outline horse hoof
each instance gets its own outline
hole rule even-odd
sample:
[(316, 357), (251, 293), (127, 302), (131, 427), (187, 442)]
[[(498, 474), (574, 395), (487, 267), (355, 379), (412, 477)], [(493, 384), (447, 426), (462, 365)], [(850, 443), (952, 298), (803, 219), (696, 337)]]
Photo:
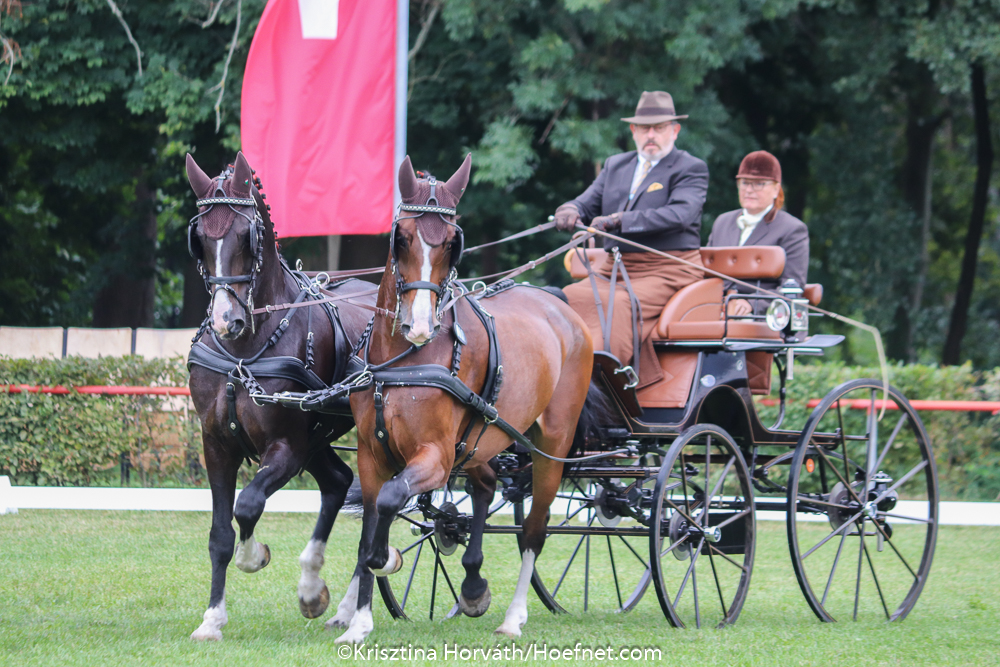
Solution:
[(387, 576), (397, 573), (403, 567), (403, 558), (399, 549), (389, 546), (389, 556), (385, 564), (382, 568), (372, 569), (373, 574), (380, 577)]
[(269, 548), (267, 544), (262, 544), (265, 554), (261, 564), (260, 569), (262, 569), (268, 565), (271, 559), (271, 553)]
[(336, 617), (335, 617), (325, 622), (325, 628), (328, 630), (342, 629), (346, 630), (349, 626), (349, 620), (346, 621)]
[(323, 615), (328, 607), (330, 600), (330, 596), (328, 588), (324, 585), (317, 600), (310, 603), (299, 597), (300, 610), (303, 616), (308, 619), (314, 619)]
[(478, 598), (474, 600), (469, 600), (462, 595), (459, 596), (459, 604), (463, 613), (467, 616), (475, 618), (481, 616), (486, 613), (489, 608), (491, 601), (491, 594), (488, 587), (483, 594)]

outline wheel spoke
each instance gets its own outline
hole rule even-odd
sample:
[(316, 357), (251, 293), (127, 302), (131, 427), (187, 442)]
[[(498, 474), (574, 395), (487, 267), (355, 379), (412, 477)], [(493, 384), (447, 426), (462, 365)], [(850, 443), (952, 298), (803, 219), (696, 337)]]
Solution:
[(868, 438), (865, 461), (865, 490), (866, 494), (870, 485), (871, 477), (874, 472), (873, 467), (873, 461), (878, 450), (877, 446), (878, 430), (878, 420), (876, 406), (876, 402), (877, 392), (873, 388), (870, 392), (870, 402), (868, 420)]
[(692, 586), (694, 606), (696, 622), (696, 628), (701, 629), (701, 622), (700, 609), (698, 597), (697, 582), (696, 570), (692, 570)]
[(877, 521), (873, 521), (875, 526), (900, 560), (915, 579), (919, 578), (902, 554), (898, 550), (893, 543), (884, 529), (879, 525)]
[(417, 540), (405, 548), (401, 551), (401, 555), (404, 555), (415, 547), (422, 544), (425, 541), (433, 536), (435, 532), (431, 532), (423, 535)]
[(697, 526), (697, 522), (695, 521), (686, 513), (671, 500), (667, 498), (664, 498), (664, 503), (668, 504), (672, 508), (679, 513), (691, 524)]
[[(865, 505), (855, 491), (853, 486), (847, 481), (846, 477), (842, 476), (835, 466), (830, 462), (825, 453), (822, 446), (818, 446), (813, 444), (818, 454), (828, 463), (840, 482), (853, 497), (855, 501), (861, 506)], [(845, 472), (847, 467), (846, 460), (847, 462), (846, 453), (845, 455)]]
[(567, 515), (567, 517), (557, 525), (560, 526), (564, 526), (571, 520), (576, 517), (579, 513), (585, 509), (587, 509), (587, 505), (584, 504), (571, 514)]
[(832, 538), (837, 535), (840, 534), (853, 524), (859, 518), (863, 515), (863, 511), (859, 511), (859, 512), (846, 521), (839, 527), (825, 537), (802, 556), (800, 560), (804, 561), (810, 555)]
[(929, 464), (929, 461), (925, 459), (919, 463), (874, 500), (872, 502), (876, 504), (888, 496), (900, 486), (905, 483), (917, 473)]
[(677, 541), (672, 544), (665, 550), (660, 553), (661, 558), (670, 552), (675, 548), (679, 546), (687, 540), (688, 540), (690, 536), (686, 534)]
[(746, 573), (746, 567), (738, 563), (732, 559), (727, 555), (710, 543), (708, 545), (710, 551), (715, 553), (736, 567)]
[[(839, 397), (836, 402), (840, 433), (841, 437), (841, 443), (843, 451), (844, 477), (845, 478), (850, 476), (847, 463), (848, 461), (848, 457), (846, 447), (846, 431), (844, 426), (841, 403)], [(847, 482), (843, 482), (846, 486), (850, 486)]]
[(856, 621), (858, 611), (863, 560), (864, 546), (864, 525), (865, 521), (863, 518), (859, 530), (859, 549), (857, 575), (855, 597), (854, 603), (853, 620)]
[(841, 509), (849, 510), (853, 509), (849, 506), (811, 498), (802, 494), (797, 494), (798, 502), (802, 502), (808, 504), (815, 504)]
[(686, 572), (679, 589), (673, 605), (675, 609), (677, 608), (685, 587), (694, 569), (698, 556), (705, 541), (704, 535), (702, 537), (696, 549), (691, 552), (691, 563)]
[(411, 588), (417, 565), (419, 561), (424, 543), (423, 538), (415, 544), (419, 544), (417, 552), (415, 556), (407, 582), (400, 608), (405, 612), (405, 607)]
[(552, 597), (555, 598), (561, 585), (573, 562), (586, 536), (582, 535), (575, 548), (559, 580), (552, 593)]
[(890, 449), (905, 422), (910, 418), (905, 412), (898, 421), (884, 447), (873, 469), (873, 470), (877, 471), (881, 466), (885, 457)]
[(429, 615), (429, 619), (433, 620), (435, 602), (436, 600), (437, 575), (440, 562), (437, 556), (437, 550), (435, 545), (431, 542), (432, 550), (435, 556), (435, 560), (432, 581), (432, 585)]
[(620, 535), (616, 536), (621, 540), (630, 551), (648, 571), (649, 565), (624, 538)]
[(623, 606), (617, 573), (614, 559), (612, 546), (610, 538), (610, 535), (606, 535), (607, 544), (609, 552), (609, 556), (615, 587), (619, 608), (620, 610)]
[(455, 591), (448, 575), (443, 561), (441, 560), (439, 551), (432, 541), (431, 544), (436, 560), (440, 565), (442, 574), (453, 598), (454, 602), (458, 602), (459, 598)]
[(724, 620), (728, 615), (722, 591), (713, 557), (711, 548), (709, 551), (709, 558), (713, 575), (717, 589)]
[(934, 520), (908, 516), (886, 512), (879, 512), (878, 517), (889, 517), (909, 521), (917, 522), (927, 524), (935, 524)]
[[(705, 478), (704, 489), (707, 493), (710, 487), (711, 444), (711, 437), (710, 435), (706, 437), (705, 472)], [(713, 494), (706, 496), (704, 500), (705, 510), (702, 519), (702, 526), (707, 528), (709, 519), (708, 512)]]
[(847, 535), (847, 533), (843, 533), (838, 548), (824, 592), (821, 603), (821, 605), (825, 605), (826, 601), (835, 573)]
[(707, 502), (706, 509), (710, 508), (712, 499), (719, 493), (725, 480), (729, 473), (731, 467), (735, 462), (735, 456), (729, 458), (729, 460), (724, 467), (720, 477), (716, 482), (716, 484), (711, 493), (707, 498)]
[(584, 612), (588, 611), (589, 595), (589, 573), (591, 540), (589, 534), (586, 537), (585, 562), (584, 591)]
[(724, 527), (730, 524), (744, 516), (750, 515), (751, 511), (750, 509), (745, 509), (722, 522), (718, 524), (715, 527), (721, 530)]
[(873, 565), (870, 555), (866, 546), (864, 546), (864, 552), (878, 592), (887, 620), (890, 620), (890, 615), (876, 574)]
[(684, 460), (684, 455), (682, 451), (680, 457), (681, 467), (682, 488), (684, 496), (684, 501), (687, 511), (687, 515), (683, 515), (694, 525), (698, 525), (697, 522), (690, 518), (691, 509), (687, 487), (687, 482), (686, 471), (687, 465)]

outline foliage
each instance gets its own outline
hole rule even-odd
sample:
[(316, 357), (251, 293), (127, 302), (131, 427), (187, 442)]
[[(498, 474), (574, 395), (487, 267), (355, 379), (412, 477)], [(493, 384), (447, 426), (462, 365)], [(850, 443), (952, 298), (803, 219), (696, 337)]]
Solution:
[[(473, 185), (463, 200), (463, 221), (471, 246), (536, 225), (589, 184), (607, 155), (632, 148), (627, 126), (618, 119), (632, 111), (640, 90), (668, 89), (685, 119), (678, 145), (709, 162), (711, 181), (701, 229), (705, 238), (716, 215), (738, 206), (732, 177), (743, 154), (764, 147), (783, 163), (788, 210), (806, 221), (812, 234), (810, 278), (825, 285), (825, 306), (879, 326), (893, 359), (930, 363), (939, 360), (955, 296), (972, 198), (976, 149), (969, 89), (969, 65), (982, 64), (993, 98), (1000, 81), (997, 0), (756, 0), (739, 3), (711, 0), (411, 0), (407, 147), (417, 167), (448, 174), (469, 149), (474, 153)], [(0, 34), (21, 46), (9, 80), (0, 87), (0, 233), (16, 241), (0, 249), (0, 322), (7, 324), (88, 324), (111, 286), (134, 287), (120, 276), (156, 281), (158, 301), (148, 316), (176, 324), (182, 296), (204, 298), (203, 292), (182, 289), (182, 274), (195, 278), (184, 248), (184, 225), (191, 208), (180, 158), (195, 148), (202, 163), (221, 167), (239, 145), (239, 96), (247, 48), (263, 7), (263, 0), (134, 0), (118, 4), (143, 53), (143, 75), (138, 75), (135, 52), (105, 0), (39, 0), (1, 17)], [(963, 356), (980, 369), (1000, 365), (1000, 340), (991, 334), (1000, 324), (1000, 233), (995, 170)], [(464, 273), (484, 275), (522, 263), (557, 245), (563, 236), (551, 233), (490, 249), (463, 262)], [(242, 22), (221, 105), (221, 130), (215, 131), (217, 90), (241, 1)], [(568, 279), (556, 261), (528, 274), (531, 280), (561, 285)], [(204, 306), (190, 303), (183, 310), (197, 320)], [(845, 348), (845, 361), (861, 363), (853, 347)]]
[[(157, 480), (173, 479), (190, 484), (199, 478), (200, 433), (193, 410), (164, 411), (172, 401), (175, 406), (178, 400), (160, 396), (108, 396), (77, 394), (61, 395), (28, 393), (0, 395), (0, 474), (10, 475), (15, 484), (62, 485), (87, 485), (104, 483), (119, 476), (118, 468), (124, 476), (130, 465), (136, 467), (140, 483), (144, 486)], [(0, 359), (0, 384), (22, 384), (32, 386), (79, 386), (92, 385), (175, 386), (187, 384), (187, 372), (180, 360), (151, 360), (130, 356), (121, 358), (86, 359), (77, 357), (55, 360)]]
[[(918, 413), (929, 434), (937, 463), (941, 498), (947, 500), (1000, 500), (1000, 417), (982, 413), (924, 411)], [(897, 388), (908, 400), (999, 400), (991, 396), (1000, 396), (1000, 368), (982, 375), (975, 373), (969, 364), (957, 367), (940, 367), (914, 364), (906, 365), (890, 365), (890, 384)], [(821, 398), (838, 385), (854, 378), (881, 378), (879, 367), (848, 366), (841, 363), (800, 363), (796, 365), (793, 381), (788, 382), (788, 402), (783, 429), (801, 430), (811, 411), (806, 405), (809, 399)], [(757, 405), (763, 423), (772, 424), (777, 416), (777, 407)], [(772, 399), (776, 394), (778, 378), (775, 372), (772, 387)]]

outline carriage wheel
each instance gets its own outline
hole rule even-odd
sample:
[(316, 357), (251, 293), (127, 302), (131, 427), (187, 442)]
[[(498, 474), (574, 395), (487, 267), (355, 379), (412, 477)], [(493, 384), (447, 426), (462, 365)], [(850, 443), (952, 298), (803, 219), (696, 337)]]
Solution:
[[(645, 544), (647, 539), (644, 525), (648, 512), (635, 503), (628, 509), (639, 514), (641, 521), (627, 515), (622, 506), (623, 499), (636, 499), (648, 495), (652, 480), (636, 480), (621, 478), (600, 479), (567, 479), (550, 508), (549, 529), (567, 529), (572, 532), (547, 532), (543, 552), (535, 564), (532, 585), (543, 605), (554, 613), (623, 612), (632, 610), (641, 599), (651, 581)], [(521, 526), (532, 502), (530, 498), (514, 504), (514, 523)], [(523, 535), (518, 533), (518, 547), (524, 552)]]
[(890, 387), (890, 405), (881, 424), (877, 419), (881, 404), (882, 382), (864, 379), (844, 383), (830, 392), (809, 416), (792, 460), (788, 482), (788, 506), (797, 509), (787, 515), (788, 537), (793, 566), (802, 591), (814, 612), (823, 621), (881, 615), (890, 621), (903, 619), (914, 606), (925, 583), (932, 561), (937, 534), (938, 498), (936, 469), (929, 438), (918, 415), (898, 391)]
[(393, 575), (375, 578), (386, 608), (395, 619), (450, 618), (461, 613), (458, 603), (461, 583), (466, 574), (460, 561), (465, 551), (466, 535), (462, 527), (465, 520), (472, 518), (456, 509), (468, 496), (449, 489), (419, 496), (416, 510), (400, 512), (391, 530), (390, 544), (399, 548), (404, 558), (403, 568)]
[(747, 596), (753, 563), (755, 544), (755, 513), (750, 476), (739, 448), (724, 430), (714, 425), (701, 424), (684, 431), (671, 446), (660, 469), (653, 496), (648, 549), (652, 567), (652, 578), (662, 610), (674, 627), (723, 627), (736, 621)]

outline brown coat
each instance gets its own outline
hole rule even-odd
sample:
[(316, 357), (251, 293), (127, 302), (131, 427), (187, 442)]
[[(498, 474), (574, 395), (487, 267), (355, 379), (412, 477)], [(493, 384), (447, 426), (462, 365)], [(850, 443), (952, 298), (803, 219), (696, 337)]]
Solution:
[[(761, 281), (761, 287), (768, 290), (778, 288), (782, 282), (790, 278), (795, 280), (801, 287), (805, 287), (809, 260), (809, 234), (806, 225), (800, 220), (783, 210), (779, 210), (770, 222), (761, 219), (744, 245), (770, 245), (783, 247), (786, 254), (785, 266), (780, 282), (770, 281)], [(714, 224), (706, 246), (738, 246), (741, 233), (736, 221), (742, 213), (742, 208), (719, 215)]]

